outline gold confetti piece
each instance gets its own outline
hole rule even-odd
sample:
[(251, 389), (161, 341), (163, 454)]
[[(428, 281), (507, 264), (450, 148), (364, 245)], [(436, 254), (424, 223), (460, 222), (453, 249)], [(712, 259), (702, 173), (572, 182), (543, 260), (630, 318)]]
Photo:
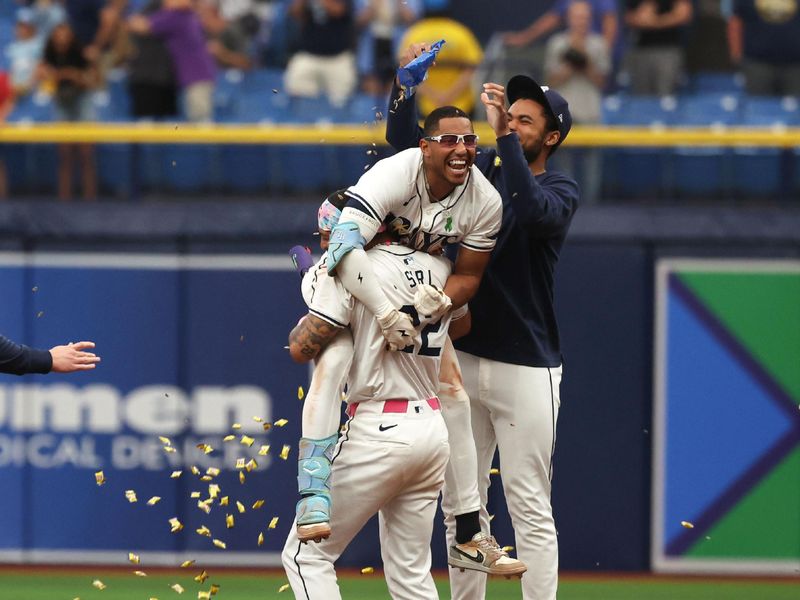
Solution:
[(213, 477), (212, 477), (208, 475), (202, 475), (204, 476), (200, 477), (200, 480), (204, 482), (208, 482), (213, 480)]
[(103, 590), (107, 587), (101, 580), (97, 579), (92, 582), (92, 585), (96, 588), (100, 590)]
[(244, 504), (239, 501), (237, 501), (236, 504), (238, 510), (240, 514), (245, 512), (246, 510)]
[(264, 542), (264, 537), (263, 532), (260, 532), (258, 536), (258, 540), (257, 542), (258, 546), (262, 546)]
[(273, 517), (270, 522), (268, 526), (269, 529), (275, 529), (278, 523), (279, 519), (279, 517)]
[(281, 593), (289, 589), (290, 585), (288, 583), (283, 585), (278, 589), (278, 593)]
[(200, 471), (198, 467), (194, 465), (193, 464), (190, 468), (191, 472), (195, 475), (199, 475), (200, 473)]
[(219, 584), (211, 584), (210, 591), (209, 589), (211, 596), (215, 595), (219, 592), (220, 586)]
[(507, 553), (510, 552), (514, 550), (514, 546), (504, 546), (501, 550)]
[(275, 421), (274, 425), (278, 427), (282, 427), (288, 424), (288, 420), (284, 418)]
[(225, 496), (221, 498), (219, 503), (221, 507), (222, 506), (227, 506), (229, 503), (229, 497), (227, 496)]
[(168, 438), (163, 436), (159, 436), (159, 440), (164, 444), (169, 446), (172, 445), (171, 442), (172, 441)]
[(692, 529), (694, 528), (694, 524), (690, 522), (686, 521), (681, 521), (681, 526), (688, 529)]
[(174, 447), (170, 446), (164, 446), (164, 451), (168, 453), (175, 453), (176, 451), (176, 449)]
[(302, 386), (299, 386), (298, 389), (297, 395), (299, 400), (302, 400), (304, 397), (304, 391)]
[(209, 467), (206, 472), (206, 474), (211, 476), (214, 477), (218, 476), (221, 472), (219, 468), (213, 467)]
[(196, 529), (196, 532), (200, 535), (208, 537), (211, 537), (211, 531), (204, 525), (200, 526), (202, 527)]
[(173, 471), (170, 476), (170, 478), (178, 478), (182, 475), (182, 471), (178, 470), (179, 471)]
[(231, 427), (232, 429), (237, 430), (242, 428), (242, 425), (239, 423), (233, 423)]
[(210, 600), (211, 596), (210, 591), (198, 591), (198, 600)]
[(146, 504), (150, 506), (152, 506), (158, 503), (161, 499), (162, 498), (158, 496), (154, 496), (149, 499), (148, 500)]
[(361, 569), (361, 573), (364, 574), (370, 574), (374, 573), (374, 568), (372, 567), (365, 567)]
[(251, 459), (245, 464), (245, 468), (247, 472), (249, 472), (257, 468), (258, 466), (257, 462), (253, 459)]
[(140, 557), (137, 555), (133, 553), (129, 553), (128, 556), (128, 560), (133, 564), (139, 564), (140, 562)]
[(171, 526), (171, 532), (176, 532), (181, 531), (184, 527), (182, 523), (175, 517), (169, 519), (169, 522)]
[(243, 471), (240, 471), (239, 474), (239, 479), (241, 484), (244, 484), (245, 482), (245, 475)]
[(126, 490), (125, 492), (125, 496), (131, 504), (137, 502), (137, 498), (136, 494), (134, 490)]
[(262, 499), (255, 501), (252, 506), (252, 509), (258, 509), (262, 507), (264, 505), (265, 501)]
[(194, 491), (190, 493), (190, 498), (194, 499), (196, 498), (200, 498), (201, 494), (202, 493), (198, 491)]
[(133, 574), (140, 577), (146, 577), (147, 575), (145, 572), (137, 570), (138, 571), (133, 571)]
[(217, 547), (221, 548), (222, 549), (226, 549), (226, 543), (218, 539), (213, 539), (213, 544)]
[(197, 448), (202, 449), (205, 454), (209, 454), (213, 451), (213, 447), (208, 444), (204, 443), (199, 443), (201, 444), (197, 444)]
[(183, 587), (178, 583), (173, 584), (169, 587), (174, 590), (176, 593), (181, 594), (185, 591)]
[(234, 435), (228, 435), (223, 438), (223, 442), (228, 442), (233, 440), (237, 437)]
[(220, 486), (217, 484), (211, 484), (208, 487), (209, 498), (216, 498), (219, 494), (220, 490)]
[(271, 429), (272, 425), (271, 423), (266, 422), (264, 423), (263, 424), (263, 428), (266, 432), (267, 431), (270, 429)]
[(254, 438), (244, 435), (241, 438), (240, 443), (249, 447), (251, 447), (255, 441)]
[(246, 464), (245, 458), (237, 458), (235, 468), (238, 469), (244, 469), (245, 467), (245, 462)]
[(200, 574), (199, 574), (193, 578), (196, 582), (200, 583), (204, 583), (208, 578), (208, 573), (204, 570), (202, 570)]
[(184, 568), (192, 566), (195, 562), (195, 560), (187, 560), (185, 561), (180, 564), (181, 568)]
[(500, 470), (497, 468), (491, 468), (490, 471), (490, 475), (498, 475), (500, 474)]
[(210, 514), (211, 510), (211, 506), (210, 505), (211, 499), (203, 501), (198, 501), (197, 506), (207, 514)]
[(99, 486), (103, 485), (106, 481), (103, 471), (99, 471), (95, 473), (96, 484)]
[(266, 456), (268, 454), (270, 447), (270, 445), (262, 445), (257, 453), (262, 456)]
[(263, 418), (258, 416), (254, 416), (252, 417), (255, 422), (263, 422)]
[(495, 515), (489, 515), (489, 517), (490, 523), (495, 517)]
[(290, 450), (290, 446), (288, 445), (283, 445), (282, 449), (280, 453), (280, 458), (284, 459), (285, 461), (288, 457)]

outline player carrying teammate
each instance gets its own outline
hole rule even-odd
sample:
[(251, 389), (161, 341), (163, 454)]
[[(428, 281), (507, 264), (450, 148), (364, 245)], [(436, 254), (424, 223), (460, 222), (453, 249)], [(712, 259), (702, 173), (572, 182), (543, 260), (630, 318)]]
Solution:
[[(422, 339), (408, 352), (385, 352), (385, 340), (373, 315), (344, 289), (339, 280), (323, 275), (316, 278), (308, 313), (290, 334), (290, 351), (294, 359), (303, 363), (317, 356), (349, 326), (354, 340), (354, 360), (348, 376), (348, 421), (336, 447), (331, 476), (335, 483), (330, 492), (333, 505), (330, 536), (316, 544), (301, 544), (295, 528), (291, 529), (281, 557), (296, 598), (328, 600), (341, 598), (333, 563), (371, 516), (379, 514), (384, 570), (391, 597), (401, 600), (438, 597), (430, 572), (430, 543), (435, 511), (449, 455), (448, 434), (436, 396), (441, 348), (446, 339), (450, 315), (420, 320)], [(369, 261), (390, 300), (415, 317), (412, 301), (421, 281), (441, 288), (450, 272), (449, 260), (396, 245), (379, 245), (369, 251)]]

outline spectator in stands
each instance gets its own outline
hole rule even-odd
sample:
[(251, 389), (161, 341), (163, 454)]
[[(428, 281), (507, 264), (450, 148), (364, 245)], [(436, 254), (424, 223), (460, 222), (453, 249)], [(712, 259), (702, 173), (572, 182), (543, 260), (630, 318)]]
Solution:
[(435, 17), (447, 17), (451, 16), (451, 0), (423, 0), (424, 14), (424, 18)]
[(690, 23), (693, 13), (691, 0), (626, 0), (625, 22), (632, 34), (633, 42), (628, 51), (627, 59), (632, 91), (640, 95), (670, 95), (676, 92), (683, 74), (684, 65), (683, 28)]
[(182, 92), (185, 116), (190, 122), (204, 122), (211, 121), (213, 116), (213, 96), (215, 73), (214, 61), (207, 48), (205, 37), (200, 19), (191, 0), (164, 0), (162, 9), (147, 16), (141, 15), (134, 15), (129, 18), (128, 23), (131, 31), (140, 34), (151, 33), (163, 39), (171, 55), (179, 86)]
[(745, 78), (745, 86), (747, 93), (755, 95), (788, 95), (800, 97), (800, 8), (797, 0), (788, 0), (784, 2), (761, 2), (753, 0), (734, 0), (733, 11), (728, 22), (728, 36), (730, 55), (734, 64), (740, 65)]
[(35, 25), (37, 36), (43, 39), (42, 45), (55, 27), (67, 19), (64, 7), (60, 0), (35, 0), (29, 4), (29, 8), (33, 15), (33, 24)]
[[(131, 33), (130, 40), (132, 50), (128, 66), (128, 88), (131, 100), (132, 116), (137, 119), (148, 118), (157, 119), (178, 116), (178, 89), (171, 56), (164, 41), (155, 35)], [(161, 9), (163, 0), (147, 0), (141, 7), (142, 14), (146, 16), (154, 13)]]
[(359, 43), (359, 70), (362, 74), (362, 86), (366, 92), (376, 96), (389, 94), (396, 71), (396, 58), (399, 41), (405, 29), (419, 17), (420, 7), (418, 0), (358, 0), (356, 21), (359, 29), (363, 30)]
[(252, 0), (240, 0), (239, 2), (227, 3), (222, 0), (202, 0), (198, 5), (198, 11), (205, 31), (208, 37), (208, 50), (220, 67), (246, 70), (253, 67), (252, 50), (255, 35), (259, 32), (260, 23), (255, 11)]
[[(601, 115), (602, 91), (611, 68), (610, 54), (604, 36), (591, 32), (592, 10), (590, 2), (583, 0), (574, 0), (569, 6), (567, 14), (567, 30), (551, 36), (547, 43), (544, 68), (546, 80), (567, 99), (574, 124), (599, 124)], [(563, 168), (573, 174), (579, 182), (583, 198), (590, 203), (597, 200), (600, 184), (600, 156), (597, 150), (592, 148), (584, 150), (568, 148), (559, 158)]]
[(9, 67), (12, 87), (15, 96), (22, 96), (32, 92), (37, 83), (37, 69), (43, 53), (45, 39), (38, 35), (36, 26), (34, 10), (28, 8), (22, 8), (17, 11), (16, 20), (15, 39), (5, 47), (5, 53)]
[(478, 41), (469, 29), (457, 21), (442, 17), (434, 17), (421, 20), (408, 29), (399, 46), (404, 50), (415, 43), (432, 43), (442, 39), (446, 40), (436, 59), (436, 68), (429, 71), (427, 80), (418, 87), (416, 94), (418, 109), (423, 118), (437, 107), (449, 105), (456, 106), (468, 114), (473, 114), (476, 99), (473, 87), (473, 75), (483, 59), (483, 51)]
[[(505, 34), (504, 41), (507, 45), (517, 47), (526, 46), (562, 27), (567, 23), (567, 15), (569, 7), (573, 0), (557, 0), (548, 11), (543, 14), (527, 27), (521, 31)], [(589, 0), (593, 18), (590, 30), (594, 33), (601, 33), (608, 49), (614, 49), (617, 40), (618, 28), (617, 8), (615, 0)]]
[[(13, 109), (14, 103), (14, 96), (8, 73), (0, 70), (0, 126), (4, 123)], [(7, 174), (5, 162), (3, 158), (4, 148), (4, 144), (0, 148), (0, 199), (5, 199), (8, 195), (8, 191)]]
[[(83, 47), (77, 39), (68, 23), (62, 23), (54, 28), (45, 46), (44, 59), (40, 67), (42, 79), (51, 81), (55, 83), (54, 107), (57, 121), (77, 122), (94, 120), (91, 101), (91, 91), (97, 83), (97, 74), (93, 64), (86, 59)], [(93, 146), (89, 144), (60, 144), (59, 148), (58, 193), (60, 199), (67, 200), (72, 197), (72, 185), (73, 163), (75, 153), (79, 155), (81, 166), (83, 197), (87, 199), (95, 199), (97, 190), (97, 181)]]
[(285, 74), (284, 83), (285, 90), (290, 96), (303, 97), (317, 97), (324, 94), (335, 107), (344, 105), (353, 92), (357, 82), (355, 59), (355, 21), (352, 0), (292, 0), (288, 13), (300, 24), (299, 49), (289, 60)]
[(127, 49), (124, 45), (125, 39), (121, 34), (123, 30), (123, 16), (128, 0), (64, 0), (68, 18), (77, 39), (83, 45), (86, 58), (99, 66), (101, 73), (124, 60)]

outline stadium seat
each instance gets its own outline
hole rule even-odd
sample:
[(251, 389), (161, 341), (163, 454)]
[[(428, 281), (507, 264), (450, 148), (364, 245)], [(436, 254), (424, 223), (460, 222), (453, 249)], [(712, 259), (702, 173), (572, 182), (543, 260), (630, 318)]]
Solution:
[[(621, 148), (609, 150), (603, 154), (603, 196), (627, 198), (640, 197), (662, 197), (669, 191), (668, 178), (671, 154), (662, 148)], [(607, 97), (603, 104), (602, 122), (606, 125), (663, 127), (671, 124), (675, 118), (676, 100), (671, 97), (660, 98), (654, 97), (616, 95)]]
[[(731, 191), (732, 185), (731, 163), (732, 151), (719, 147), (682, 146), (674, 149), (674, 174), (673, 187), (678, 196), (707, 199), (721, 196)], [(710, 93), (685, 96), (680, 99), (676, 122), (676, 126), (720, 128), (737, 124), (739, 120), (739, 98), (736, 94)]]
[(741, 94), (743, 91), (743, 79), (738, 73), (726, 72), (702, 72), (694, 74), (690, 77), (689, 88), (694, 94), (713, 93)]
[[(791, 194), (790, 172), (792, 153), (775, 148), (738, 147), (733, 150), (733, 170), (734, 188), (738, 194), (747, 197), (777, 197), (783, 193)], [(800, 125), (800, 112), (796, 98), (754, 97), (744, 98), (741, 114), (741, 124), (750, 127), (777, 129)]]
[(52, 99), (50, 95), (42, 92), (35, 92), (35, 93), (18, 98), (12, 111), (7, 120), (13, 123), (40, 122), (49, 122), (53, 120), (53, 110)]

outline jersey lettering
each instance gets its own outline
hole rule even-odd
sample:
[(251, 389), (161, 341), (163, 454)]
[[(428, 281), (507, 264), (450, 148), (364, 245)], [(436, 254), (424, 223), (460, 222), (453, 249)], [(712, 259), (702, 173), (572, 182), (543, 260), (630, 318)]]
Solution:
[[(441, 346), (430, 346), (430, 336), (438, 333), (441, 326), (441, 319), (427, 325), (421, 330), (420, 335), (421, 344), (418, 350), (412, 346), (408, 346), (401, 351), (408, 353), (416, 353), (417, 355), (422, 356), (438, 357), (441, 353)], [(419, 326), (421, 322), (416, 308), (412, 305), (404, 305), (399, 310), (404, 313), (408, 314), (411, 318), (415, 328)]]

